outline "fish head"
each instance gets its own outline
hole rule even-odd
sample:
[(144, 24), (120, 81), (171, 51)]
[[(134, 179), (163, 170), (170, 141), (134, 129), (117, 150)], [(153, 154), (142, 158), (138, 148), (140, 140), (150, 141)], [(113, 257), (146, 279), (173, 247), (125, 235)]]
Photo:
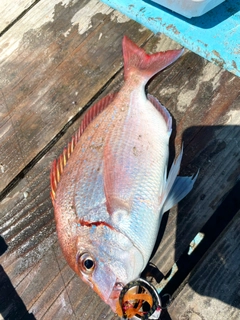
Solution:
[(90, 227), (81, 227), (79, 231), (79, 236), (77, 240), (76, 261), (77, 274), (100, 296), (102, 300), (110, 306), (113, 311), (118, 313), (118, 306), (119, 296), (122, 289), (127, 283), (139, 276), (144, 263), (143, 258), (141, 253), (125, 235), (118, 231), (105, 225), (92, 226)]
[(119, 231), (109, 225), (101, 224), (82, 225), (75, 219), (76, 215), (72, 214), (68, 211), (62, 219), (57, 219), (56, 223), (59, 241), (63, 252), (66, 259), (71, 268), (77, 273), (79, 277), (95, 291), (105, 303), (109, 305), (114, 312), (119, 314), (119, 296), (123, 287), (129, 282), (138, 277), (144, 267), (144, 261), (143, 256), (129, 238)]

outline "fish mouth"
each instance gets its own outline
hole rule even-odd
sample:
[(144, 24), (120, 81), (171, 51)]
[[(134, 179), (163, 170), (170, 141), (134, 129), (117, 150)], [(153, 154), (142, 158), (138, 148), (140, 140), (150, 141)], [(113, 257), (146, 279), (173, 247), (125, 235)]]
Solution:
[(119, 310), (120, 304), (119, 305), (119, 300), (120, 294), (124, 286), (124, 284), (120, 282), (116, 282), (113, 288), (111, 293), (110, 293), (109, 297), (106, 302), (111, 308), (113, 312), (118, 314), (119, 316), (119, 312), (122, 312), (122, 310)]
[(114, 299), (119, 298), (121, 292), (124, 286), (124, 284), (120, 282), (116, 282), (109, 297), (109, 299)]
[(110, 272), (110, 270), (103, 269), (99, 269), (97, 273), (96, 272), (91, 280), (93, 290), (97, 293), (104, 302), (110, 306), (112, 310), (116, 313), (118, 308), (119, 303), (119, 297), (122, 290), (124, 286), (124, 284), (118, 281), (118, 279), (113, 272)]

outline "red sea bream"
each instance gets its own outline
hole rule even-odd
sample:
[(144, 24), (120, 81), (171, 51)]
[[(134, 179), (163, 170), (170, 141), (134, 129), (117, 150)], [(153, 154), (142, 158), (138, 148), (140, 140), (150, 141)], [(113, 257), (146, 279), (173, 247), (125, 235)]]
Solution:
[(110, 94), (91, 107), (86, 113), (79, 130), (58, 160), (53, 162), (51, 174), (51, 194), (55, 215), (58, 238), (65, 257), (72, 269), (116, 312), (121, 288), (128, 283), (139, 276), (147, 264), (154, 246), (163, 214), (178, 202), (192, 189), (195, 179), (191, 177), (177, 177), (181, 163), (182, 152), (173, 164), (168, 175), (169, 139), (172, 128), (172, 119), (168, 111), (153, 96), (145, 94), (145, 86), (149, 79), (155, 74), (172, 63), (182, 54), (182, 50), (172, 50), (149, 55), (125, 36), (123, 40), (124, 72), (125, 83), (117, 94)]

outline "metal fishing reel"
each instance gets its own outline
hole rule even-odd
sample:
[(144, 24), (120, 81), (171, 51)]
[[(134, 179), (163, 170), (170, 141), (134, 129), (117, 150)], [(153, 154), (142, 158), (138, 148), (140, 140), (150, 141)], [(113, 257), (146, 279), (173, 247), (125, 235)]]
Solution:
[(159, 296), (154, 286), (146, 280), (141, 278), (139, 278), (127, 284), (122, 290), (119, 299), (120, 305), (122, 309), (123, 315), (123, 319), (141, 320), (150, 319), (159, 319), (162, 310), (161, 305), (161, 301)]

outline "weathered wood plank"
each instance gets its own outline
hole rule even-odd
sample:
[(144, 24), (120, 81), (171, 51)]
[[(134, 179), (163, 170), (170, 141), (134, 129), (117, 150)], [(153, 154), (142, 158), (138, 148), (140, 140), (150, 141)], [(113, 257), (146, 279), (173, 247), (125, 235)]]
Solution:
[[(2, 282), (7, 276), (16, 290), (16, 294), (12, 301), (6, 300), (3, 310), (0, 308), (1, 315), (8, 315), (14, 310), (19, 311), (19, 299), (21, 299), (27, 309), (28, 315), (33, 314), (36, 319), (93, 319), (111, 319), (115, 317), (110, 310), (92, 290), (79, 279), (68, 266), (63, 256), (57, 241), (52, 206), (49, 195), (50, 191), (49, 184), (49, 173), (51, 162), (62, 150), (66, 143), (78, 128), (80, 123), (80, 119), (70, 127), (64, 136), (48, 154), (37, 163), (0, 204), (0, 233), (8, 246), (7, 252), (0, 257), (0, 262), (3, 269), (3, 275)], [(24, 315), (20, 312), (19, 319)], [(25, 311), (21, 305), (21, 312)]]
[[(239, 78), (213, 64), (206, 61), (195, 54), (188, 51), (173, 66), (163, 71), (149, 84), (147, 91), (155, 96), (166, 106), (173, 116), (174, 124), (170, 147), (170, 159), (180, 152), (182, 141), (184, 145), (184, 152), (181, 170), (181, 175), (192, 175), (200, 169), (199, 176), (192, 192), (177, 206), (170, 211), (165, 232), (157, 252), (152, 260), (160, 269), (162, 273), (166, 275), (185, 250), (198, 232), (199, 232), (221, 203), (223, 198), (236, 183), (240, 170), (239, 156), (240, 152), (240, 95), (239, 91), (240, 83)], [(176, 43), (163, 35), (151, 38), (144, 47), (150, 52), (171, 49), (177, 47)], [(118, 91), (124, 81), (121, 73), (105, 92)]]
[[(159, 266), (161, 271), (165, 274), (169, 271), (169, 267), (178, 259), (198, 232), (215, 211), (228, 191), (235, 185), (240, 171), (239, 157), (240, 149), (239, 139), (240, 135), (240, 79), (188, 51), (172, 70), (162, 72), (149, 86), (149, 91), (158, 97), (163, 104), (169, 109), (175, 120), (176, 131), (172, 133), (177, 153), (179, 153), (182, 142), (184, 143), (184, 154), (180, 174), (185, 175), (192, 174), (200, 169), (199, 176), (192, 192), (175, 208), (170, 211), (164, 237), (158, 251), (153, 260)], [(172, 151), (171, 158), (174, 154), (174, 147), (170, 145)]]
[[(240, 66), (239, 53), (236, 49), (239, 43), (239, 1), (225, 1), (219, 6), (200, 17), (195, 17), (191, 19), (182, 18), (177, 14), (151, 1), (127, 0), (102, 0), (102, 1), (131, 18), (137, 21), (148, 28), (155, 33), (161, 32), (165, 34), (190, 50), (200, 55), (204, 58), (219, 65), (240, 77)], [(173, 4), (175, 1), (168, 1), (168, 4)], [(192, 7), (190, 3), (184, 9)], [(205, 3), (207, 8), (210, 5)], [(162, 1), (157, 2), (162, 3)]]
[[(49, 172), (50, 164), (54, 157), (60, 154), (64, 146), (78, 127), (80, 119), (67, 130), (67, 132), (52, 149), (28, 173), (2, 202), (0, 206), (0, 232), (9, 246), (8, 251), (0, 258), (0, 262), (14, 287), (26, 306), (29, 313), (33, 313), (36, 319), (104, 319), (113, 319), (114, 316), (109, 309), (94, 293), (77, 278), (66, 264), (59, 249), (56, 238), (52, 207), (49, 196)], [(199, 90), (193, 92), (190, 82), (202, 77), (202, 67), (196, 70), (194, 79), (188, 79), (195, 71), (185, 66), (196, 66), (204, 62), (195, 55), (187, 53), (184, 57), (157, 77), (149, 86), (148, 91), (165, 100), (165, 104), (174, 115), (177, 123), (182, 121), (182, 126), (177, 127), (176, 139), (179, 150), (182, 135), (184, 135), (185, 147), (186, 152), (183, 163), (183, 170), (188, 173), (195, 171), (197, 167), (202, 167), (198, 184), (192, 194), (187, 198), (183, 207), (179, 206), (180, 212), (176, 213), (177, 209), (170, 212), (169, 221), (163, 240), (156, 255), (159, 268), (167, 272), (171, 267), (175, 259), (175, 245), (177, 250), (176, 254), (180, 255), (206, 220), (212, 213), (221, 201), (221, 196), (230, 189), (232, 184), (237, 180), (234, 174), (238, 168), (236, 154), (238, 150), (236, 144), (239, 131), (239, 120), (238, 105), (234, 108), (234, 102), (229, 102), (229, 97), (221, 96), (227, 107), (223, 113), (224, 117), (217, 117), (215, 123), (228, 120), (227, 125), (212, 126), (212, 131), (205, 133), (203, 126), (186, 130), (191, 124), (199, 125), (199, 114), (192, 112), (191, 117), (186, 124), (183, 120), (187, 110), (180, 112), (176, 110), (169, 97), (178, 102), (181, 106), (184, 102), (185, 97), (182, 93), (182, 76), (186, 83), (185, 94), (193, 99), (199, 95)], [(204, 86), (202, 94), (205, 100), (201, 109), (203, 113), (208, 111), (209, 106), (219, 91), (206, 95), (209, 86), (216, 81), (216, 74), (219, 76), (219, 82), (233, 92), (238, 80), (219, 70)], [(161, 41), (167, 41), (171, 47), (171, 42), (165, 38), (154, 37), (145, 45), (150, 51), (156, 48)], [(103, 95), (110, 91), (118, 91), (122, 81), (122, 73), (108, 86)], [(235, 149), (235, 154), (226, 146), (217, 153), (214, 149), (222, 140)], [(226, 168), (222, 167), (223, 150), (228, 155), (231, 166), (226, 162)], [(192, 212), (191, 216), (186, 214), (184, 210)], [(206, 68), (211, 68), (211, 64), (207, 63)], [(236, 115), (230, 119), (229, 114)], [(212, 202), (213, 195), (217, 201)], [(205, 198), (200, 196), (206, 194)], [(218, 187), (214, 188), (215, 183)], [(224, 169), (226, 173), (222, 174)]]
[[(0, 83), (0, 163), (1, 167), (0, 176), (0, 191), (4, 189), (11, 181), (59, 132), (99, 91), (106, 83), (121, 67), (122, 60), (121, 49), (121, 42), (123, 34), (132, 35), (134, 41), (140, 44), (150, 36), (150, 31), (146, 30), (97, 0), (86, 1), (64, 1), (56, 0), (52, 1), (42, 0), (0, 39), (0, 70), (1, 74)], [(140, 28), (141, 32), (135, 32)]]
[[(200, 167), (200, 174), (195, 190), (179, 206), (170, 212), (168, 224), (165, 234), (154, 260), (165, 274), (221, 202), (222, 198), (235, 183), (239, 172), (239, 79), (191, 53), (187, 52), (179, 61), (156, 77), (148, 87), (148, 91), (158, 97), (170, 110), (176, 122), (177, 132), (174, 134), (178, 153), (183, 136), (185, 149), (182, 169), (183, 173), (193, 173)], [(29, 66), (35, 66), (36, 75), (29, 69), (20, 80), (13, 74), (13, 84), (9, 81), (8, 88), (22, 87), (17, 82), (24, 83), (26, 92), (16, 97), (2, 89), (2, 105), (5, 109), (2, 124), (2, 135), (6, 128), (9, 149), (4, 150), (7, 154), (2, 156), (2, 174), (6, 173), (6, 162), (9, 166), (17, 159), (12, 159), (13, 145), (20, 143), (18, 155), (24, 150), (21, 163), (22, 167), (58, 133), (62, 128), (87, 102), (91, 100), (116, 72), (120, 70), (122, 58), (121, 43), (122, 34), (126, 32), (134, 41), (142, 43), (150, 37), (150, 33), (142, 29), (135, 22), (117, 23), (117, 13), (111, 12), (100, 21), (98, 15), (91, 20), (93, 27), (80, 36), (76, 27), (71, 29), (68, 44), (63, 37), (63, 49), (50, 39), (56, 39), (57, 26), (64, 14), (63, 5), (58, 5), (55, 9), (56, 20), (53, 24), (46, 21), (45, 31), (53, 26), (53, 34), (48, 30), (48, 46), (56, 46), (53, 65), (49, 62), (49, 71), (44, 62), (36, 62), (41, 54), (41, 48), (29, 61)], [(114, 316), (100, 299), (74, 275), (64, 260), (57, 244), (52, 208), (49, 196), (49, 171), (51, 160), (60, 153), (79, 124), (79, 119), (66, 132), (60, 140), (25, 176), (3, 201), (0, 205), (0, 232), (8, 245), (8, 250), (0, 259), (3, 268), (26, 307), (29, 313), (33, 313), (37, 319), (113, 319)], [(162, 36), (150, 38), (145, 47), (150, 51), (159, 50), (159, 46), (166, 44), (165, 49), (176, 45)], [(122, 73), (104, 91), (104, 95), (109, 91), (117, 91), (122, 82)], [(77, 68), (76, 56), (80, 60), (80, 53), (85, 54), (84, 67)], [(22, 168), (13, 168), (9, 182)], [(98, 49), (107, 60), (104, 65), (99, 64), (104, 59), (97, 56)], [(33, 110), (22, 99), (35, 102)], [(82, 75), (90, 72), (89, 80), (81, 79)], [(79, 12), (79, 7), (69, 8), (74, 12)], [(32, 83), (28, 83), (30, 75), (35, 77)], [(71, 26), (67, 24), (64, 28), (64, 33)], [(171, 144), (171, 158), (175, 152)], [(83, 84), (80, 91), (77, 81)], [(10, 132), (16, 133), (11, 140)], [(117, 66), (111, 67), (114, 60)], [(84, 81), (93, 86), (89, 88)], [(104, 52), (110, 46), (109, 53)], [(12, 111), (10, 119), (8, 110)], [(25, 97), (28, 93), (32, 98)], [(78, 89), (79, 95), (74, 95)], [(23, 148), (24, 143), (30, 143)], [(14, 308), (14, 302), (9, 308)], [(110, 60), (111, 55), (115, 56)], [(22, 118), (27, 115), (27, 119)]]
[(192, 273), (186, 285), (178, 295), (170, 307), (169, 312), (172, 320), (182, 319), (206, 320), (210, 319), (215, 320), (221, 320), (225, 319), (240, 320), (240, 281), (239, 283), (240, 274), (240, 210), (237, 215), (230, 225), (218, 241), (211, 247), (207, 256), (205, 256), (200, 265)]
[(12, 25), (15, 20), (19, 18), (22, 14), (28, 10), (34, 3), (39, 2), (35, 0), (19, 0), (15, 1), (1, 0), (0, 5), (1, 18), (0, 21), (0, 34), (7, 28)]
[[(169, 270), (169, 266), (179, 259), (183, 252), (184, 248), (187, 249), (195, 236), (202, 228), (208, 220), (214, 213), (226, 195), (236, 183), (239, 173), (239, 147), (240, 125), (226, 125), (224, 126), (216, 126), (210, 127), (199, 126), (193, 127), (184, 132), (185, 151), (186, 162), (183, 160), (183, 174), (189, 172), (191, 168), (200, 168), (198, 180), (192, 193), (170, 212), (164, 238), (163, 238), (158, 252), (153, 260), (160, 268), (165, 275)], [(194, 136), (189, 146), (187, 143), (191, 138), (190, 134), (198, 130), (200, 132)], [(189, 160), (188, 167), (185, 166)]]

